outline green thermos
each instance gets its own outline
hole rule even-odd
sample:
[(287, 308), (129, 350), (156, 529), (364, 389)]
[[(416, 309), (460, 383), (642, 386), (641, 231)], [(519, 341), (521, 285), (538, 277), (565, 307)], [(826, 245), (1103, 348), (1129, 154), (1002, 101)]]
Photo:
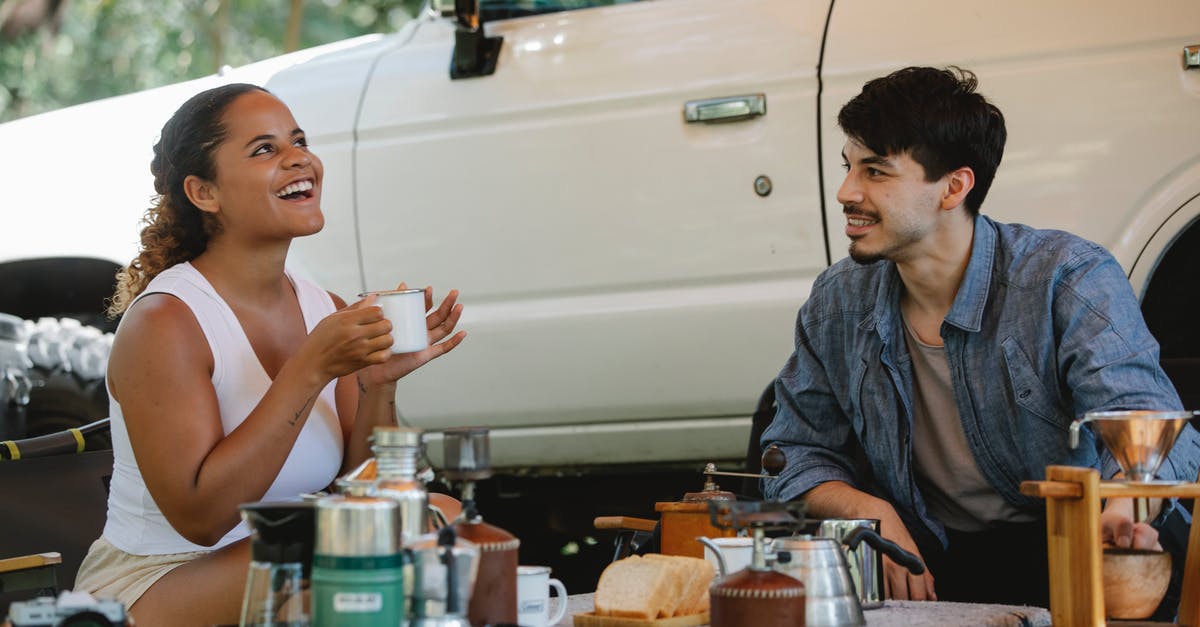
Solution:
[(403, 571), (405, 557), (400, 544), (400, 516), (397, 503), (390, 499), (365, 496), (334, 495), (318, 500), (316, 506), (316, 532), (311, 583), (313, 622), (314, 627), (369, 627), (402, 625), (405, 618)]

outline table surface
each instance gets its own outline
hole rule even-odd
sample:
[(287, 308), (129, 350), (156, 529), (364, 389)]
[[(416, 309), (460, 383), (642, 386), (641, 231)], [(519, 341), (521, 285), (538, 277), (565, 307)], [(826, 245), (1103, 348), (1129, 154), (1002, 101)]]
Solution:
[[(1052, 624), (1049, 610), (1037, 607), (943, 602), (887, 601), (884, 607), (865, 611), (864, 615), (867, 625), (874, 627), (959, 627), (1047, 627)], [(574, 614), (594, 611), (593, 594), (569, 595), (567, 612), (557, 626), (572, 627)], [(551, 604), (552, 614), (556, 606), (555, 600)]]

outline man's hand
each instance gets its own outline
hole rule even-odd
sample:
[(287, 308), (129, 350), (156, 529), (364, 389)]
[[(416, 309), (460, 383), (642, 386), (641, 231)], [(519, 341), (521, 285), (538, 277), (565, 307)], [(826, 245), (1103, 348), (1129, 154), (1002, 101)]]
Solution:
[[(865, 493), (842, 481), (831, 481), (818, 485), (803, 495), (809, 512), (813, 516), (824, 518), (871, 518), (881, 520), (880, 535), (921, 559), (921, 553), (891, 503)], [(885, 556), (884, 560), (885, 592), (888, 597), (899, 600), (937, 600), (933, 577), (928, 568), (923, 575), (914, 575)]]
[[(888, 557), (884, 556), (885, 595), (889, 598), (900, 600), (936, 601), (937, 597), (934, 584), (934, 578), (927, 566), (923, 575), (913, 575), (906, 568), (895, 563)], [(889, 517), (880, 517), (881, 523), (880, 531), (882, 536), (894, 542), (903, 549), (921, 559), (921, 555), (911, 536), (891, 506), (887, 505), (891, 512)]]
[(1111, 499), (1100, 516), (1101, 542), (1121, 548), (1147, 549), (1161, 551), (1162, 547), (1158, 540), (1158, 531), (1146, 523), (1134, 523), (1132, 513), (1132, 499)]

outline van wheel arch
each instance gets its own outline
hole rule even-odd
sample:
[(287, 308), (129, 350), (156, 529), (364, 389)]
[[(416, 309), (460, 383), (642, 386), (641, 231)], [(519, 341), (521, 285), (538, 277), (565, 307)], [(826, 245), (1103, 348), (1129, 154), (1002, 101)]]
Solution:
[(1140, 306), (1148, 328), (1160, 344), (1160, 359), (1165, 371), (1169, 374), (1186, 408), (1200, 408), (1200, 324), (1195, 323), (1200, 300), (1200, 218), (1192, 221), (1172, 243), (1162, 256), (1149, 280)]

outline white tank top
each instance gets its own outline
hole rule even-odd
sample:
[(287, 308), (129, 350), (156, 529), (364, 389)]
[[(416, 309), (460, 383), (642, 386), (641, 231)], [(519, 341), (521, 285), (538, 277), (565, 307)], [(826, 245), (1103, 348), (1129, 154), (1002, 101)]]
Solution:
[[(225, 435), (240, 425), (262, 398), (271, 383), (232, 309), (196, 269), (186, 262), (167, 269), (152, 280), (138, 299), (157, 292), (176, 296), (191, 309), (208, 342), (213, 358), (212, 384), (215, 389)], [(215, 550), (249, 535), (245, 522), (241, 522), (210, 548), (189, 542), (171, 526), (151, 496), (136, 463), (120, 405), (110, 396), (111, 435), (114, 460), (104, 537), (119, 550), (138, 555), (166, 554)], [(302, 493), (322, 490), (333, 481), (342, 463), (343, 439), (335, 402), (335, 381), (324, 388), (279, 474), (261, 500), (295, 500)], [(313, 284), (287, 274), (297, 293), (307, 332), (336, 308), (328, 293)]]

